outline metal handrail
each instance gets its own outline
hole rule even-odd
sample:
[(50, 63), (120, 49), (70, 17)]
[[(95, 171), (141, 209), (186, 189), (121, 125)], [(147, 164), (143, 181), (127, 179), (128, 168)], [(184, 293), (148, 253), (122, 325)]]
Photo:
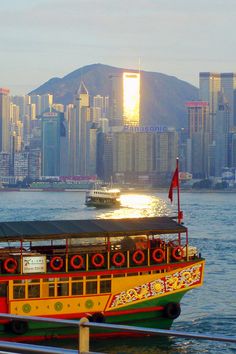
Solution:
[[(77, 353), (89, 353), (89, 346), (90, 328), (99, 328), (121, 330), (121, 331), (132, 332), (155, 335), (160, 336), (167, 336), (207, 340), (225, 342), (236, 343), (236, 337), (226, 336), (222, 335), (208, 334), (203, 334), (199, 333), (170, 330), (157, 329), (142, 327), (112, 324), (102, 323), (89, 322), (88, 318), (83, 318), (79, 321), (75, 320), (70, 320), (30, 316), (22, 316), (7, 314), (0, 313), (0, 318), (3, 318), (11, 320), (20, 320), (27, 321), (51, 323), (55, 323), (64, 325), (69, 326), (74, 326), (78, 328), (78, 351), (71, 352), (71, 354)], [(60, 354), (61, 352), (52, 351), (47, 353), (56, 354)], [(1, 346), (1, 340), (0, 342), (0, 348), (7, 349)], [(25, 351), (19, 351), (16, 353), (22, 353)], [(34, 351), (34, 353), (39, 353), (38, 351)]]

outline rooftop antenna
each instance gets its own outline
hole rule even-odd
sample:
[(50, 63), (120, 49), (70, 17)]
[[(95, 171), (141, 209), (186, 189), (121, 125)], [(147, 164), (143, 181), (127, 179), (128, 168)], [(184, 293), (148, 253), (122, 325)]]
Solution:
[(139, 60), (138, 69), (140, 75), (141, 69), (141, 58), (139, 56)]

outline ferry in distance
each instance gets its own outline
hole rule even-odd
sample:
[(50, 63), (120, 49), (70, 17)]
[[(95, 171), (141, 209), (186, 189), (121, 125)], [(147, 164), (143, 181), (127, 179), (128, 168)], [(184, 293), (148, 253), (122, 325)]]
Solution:
[(93, 189), (92, 189), (86, 192), (85, 201), (85, 205), (89, 207), (104, 208), (108, 208), (119, 207), (121, 203), (120, 202), (120, 190), (118, 189), (114, 189), (105, 187), (97, 188)]

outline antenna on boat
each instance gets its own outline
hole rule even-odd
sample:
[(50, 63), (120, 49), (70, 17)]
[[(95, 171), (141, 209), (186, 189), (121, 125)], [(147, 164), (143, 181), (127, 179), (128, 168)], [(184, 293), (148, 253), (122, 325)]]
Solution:
[(177, 156), (176, 161), (176, 168), (174, 174), (172, 178), (171, 184), (169, 189), (169, 193), (168, 196), (172, 204), (173, 198), (173, 189), (176, 188), (177, 188), (177, 196), (178, 214), (178, 223), (181, 223), (183, 219), (183, 213), (180, 208), (180, 191), (179, 174), (179, 159)]

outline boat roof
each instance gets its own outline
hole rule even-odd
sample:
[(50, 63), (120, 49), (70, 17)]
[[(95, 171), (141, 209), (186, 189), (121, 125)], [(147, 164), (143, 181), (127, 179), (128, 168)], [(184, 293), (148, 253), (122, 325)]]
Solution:
[(0, 240), (5, 241), (10, 241), (45, 240), (50, 239), (83, 238), (106, 237), (110, 236), (114, 237), (138, 235), (169, 234), (186, 232), (187, 228), (182, 225), (177, 223), (173, 217), (152, 217), (138, 218), (116, 219), (104, 219), (82, 220), (62, 220), (40, 221), (26, 221), (4, 222), (0, 222)]

